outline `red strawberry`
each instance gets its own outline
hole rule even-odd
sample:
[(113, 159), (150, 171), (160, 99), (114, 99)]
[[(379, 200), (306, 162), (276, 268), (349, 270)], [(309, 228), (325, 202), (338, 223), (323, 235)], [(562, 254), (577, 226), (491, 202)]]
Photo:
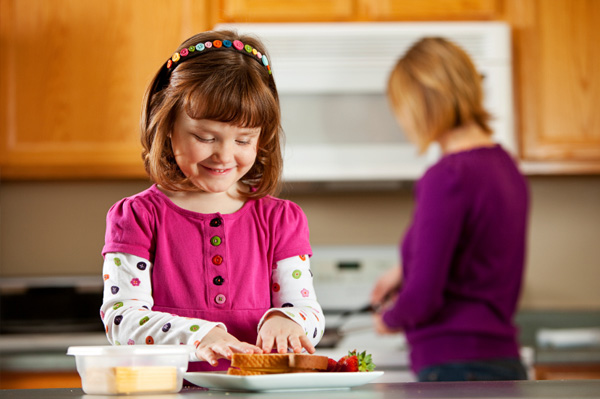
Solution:
[(337, 361), (331, 358), (328, 358), (327, 372), (333, 372), (337, 365)]
[(355, 349), (354, 351), (348, 352), (348, 354), (340, 359), (337, 364), (332, 371), (341, 372), (365, 372), (374, 370), (375, 366), (372, 362), (371, 355), (367, 355), (365, 350), (364, 352), (358, 354)]
[(358, 372), (359, 370), (358, 359), (356, 355), (351, 355), (349, 352), (349, 355), (343, 357), (338, 361), (339, 369), (338, 371), (343, 372)]

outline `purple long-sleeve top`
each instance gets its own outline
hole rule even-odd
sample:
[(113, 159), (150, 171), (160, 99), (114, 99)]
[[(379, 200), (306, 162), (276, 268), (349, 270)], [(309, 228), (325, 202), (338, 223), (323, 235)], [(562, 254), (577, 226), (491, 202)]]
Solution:
[(412, 222), (405, 235), (401, 248), (403, 279), (398, 298), (393, 307), (382, 315), (384, 322), (391, 328), (404, 328), (411, 352), (411, 367), (416, 372), (427, 366), (453, 362), (519, 357), (517, 331), (513, 323), (523, 276), (525, 256), (529, 198), (527, 183), (508, 153), (498, 145), (465, 151), (444, 156), (423, 175), (416, 185), (416, 206)]

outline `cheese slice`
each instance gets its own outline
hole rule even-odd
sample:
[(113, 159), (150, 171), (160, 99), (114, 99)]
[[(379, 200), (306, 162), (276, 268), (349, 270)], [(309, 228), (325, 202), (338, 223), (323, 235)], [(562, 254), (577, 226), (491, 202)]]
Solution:
[(130, 393), (153, 392), (175, 392), (177, 389), (177, 367), (149, 366), (139, 366), (137, 367), (114, 367), (115, 381), (115, 387), (116, 393)]

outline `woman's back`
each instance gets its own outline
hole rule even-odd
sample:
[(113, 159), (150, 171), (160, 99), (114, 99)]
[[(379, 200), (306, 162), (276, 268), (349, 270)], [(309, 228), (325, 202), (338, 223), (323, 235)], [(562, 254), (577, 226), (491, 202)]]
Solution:
[[(445, 156), (424, 175), (416, 187), (417, 206), (412, 224), (405, 237), (402, 249), (405, 279), (403, 292), (388, 319), (394, 319), (402, 313), (407, 334), (413, 350), (413, 367), (418, 369), (424, 366), (461, 358), (470, 359), (513, 356), (517, 349), (516, 332), (512, 322), (518, 299), (523, 274), (528, 206), (528, 191), (526, 182), (507, 153), (500, 146), (482, 147)], [(414, 306), (409, 316), (405, 311), (409, 306)]]

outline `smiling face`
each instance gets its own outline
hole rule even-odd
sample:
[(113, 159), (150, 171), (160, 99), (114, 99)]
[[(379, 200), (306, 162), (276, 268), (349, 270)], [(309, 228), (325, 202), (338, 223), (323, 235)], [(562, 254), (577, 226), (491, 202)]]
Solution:
[(236, 196), (239, 181), (251, 168), (256, 160), (258, 139), (260, 134), (260, 128), (244, 128), (222, 122), (205, 119), (194, 119), (190, 117), (183, 111), (179, 111), (175, 121), (171, 137), (172, 149), (178, 166), (191, 183), (201, 191), (209, 193), (221, 193), (226, 192)]

